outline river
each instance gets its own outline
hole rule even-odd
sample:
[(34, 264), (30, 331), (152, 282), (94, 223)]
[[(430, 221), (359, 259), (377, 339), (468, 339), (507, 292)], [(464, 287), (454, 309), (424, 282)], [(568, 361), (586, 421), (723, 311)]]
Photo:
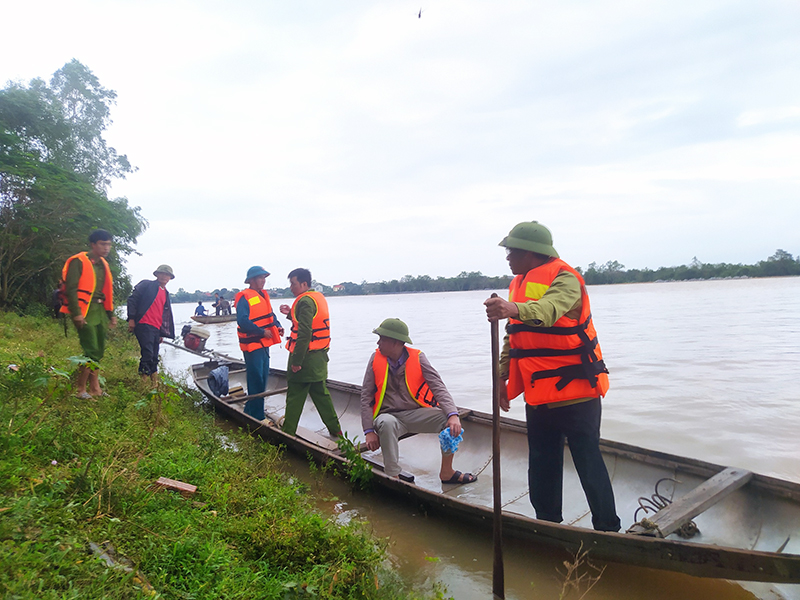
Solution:
[[(589, 287), (593, 316), (610, 374), (611, 388), (603, 403), (602, 437), (800, 482), (800, 277), (652, 283)], [(481, 304), (491, 291), (471, 291), (329, 298), (332, 326), (329, 377), (359, 384), (378, 337), (370, 332), (386, 317), (402, 318), (408, 325), (415, 347), (422, 349), (439, 372), (459, 405), (491, 413), (490, 330)], [(352, 510), (368, 520), (378, 536), (391, 538), (390, 549), (402, 574), (417, 581), (441, 579), (455, 598), (491, 597), (492, 536), (475, 535), (422, 515), (407, 505), (355, 494), (335, 482), (315, 480), (315, 485), (327, 485), (339, 499), (327, 508), (350, 515)], [(738, 585), (610, 564), (587, 599), (676, 598), (752, 598)], [(556, 571), (564, 557), (506, 544), (506, 593), (508, 598), (557, 598), (560, 588)], [(206, 346), (239, 357), (234, 323), (204, 326), (212, 333)], [(182, 375), (197, 357), (163, 345), (162, 354), (167, 368)], [(194, 303), (174, 306), (177, 330), (194, 311)], [(273, 367), (286, 368), (286, 350), (272, 347), (271, 362)], [(510, 416), (523, 419), (524, 407), (521, 398), (513, 403)], [(789, 597), (800, 597), (800, 586), (790, 586)], [(275, 310), (287, 300), (274, 299)], [(294, 463), (299, 476), (303, 465)]]

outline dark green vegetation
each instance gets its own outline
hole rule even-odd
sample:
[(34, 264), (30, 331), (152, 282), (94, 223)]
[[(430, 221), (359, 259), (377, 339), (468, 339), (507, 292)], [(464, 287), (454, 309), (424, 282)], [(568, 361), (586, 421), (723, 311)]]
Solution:
[[(112, 334), (102, 370), (110, 396), (87, 402), (73, 397), (70, 354), (78, 347), (73, 331), (68, 339), (52, 320), (0, 312), (0, 594), (5, 598), (116, 598), (159, 597), (180, 599), (247, 598), (418, 598), (390, 572), (382, 544), (371, 537), (362, 523), (339, 526), (315, 510), (310, 490), (282, 471), (281, 451), (240, 432), (220, 432), (209, 413), (197, 407), (199, 395), (169, 382), (154, 393), (142, 386), (136, 373), (136, 347), (132, 337), (120, 329)], [(175, 492), (155, 489), (153, 483), (162, 476), (199, 486), (195, 496), (187, 499)], [(96, 554), (104, 552), (117, 563), (129, 562), (129, 571), (110, 566)]]
[(103, 88), (90, 70), (73, 59), (54, 74), (49, 83), (37, 78), (26, 84), (10, 82), (0, 92), (0, 308), (22, 309), (46, 303), (59, 278), (65, 259), (76, 252), (88, 249), (87, 235), (96, 227), (107, 229), (114, 236), (115, 246), (109, 258), (119, 297), (128, 296), (130, 285), (120, 258), (133, 252), (136, 241), (147, 226), (137, 207), (131, 207), (125, 198), (108, 199), (106, 191), (110, 182), (135, 170), (126, 157), (107, 145), (101, 134), (111, 124), (110, 109), (116, 98), (115, 92)]
[(661, 267), (657, 270), (645, 269), (634, 269), (626, 270), (624, 266), (615, 260), (599, 266), (591, 262), (586, 272), (581, 271), (587, 284), (602, 284), (709, 279), (744, 277), (800, 276), (800, 255), (796, 259), (789, 253), (779, 248), (774, 255), (753, 265), (720, 263), (718, 264), (702, 263), (695, 258), (690, 264), (673, 267)]
[[(592, 262), (585, 271), (580, 267), (575, 268), (583, 274), (586, 283), (591, 285), (604, 284), (743, 277), (800, 276), (800, 255), (796, 258), (780, 248), (774, 255), (753, 265), (731, 264), (706, 264), (694, 259), (690, 264), (673, 267), (664, 267), (654, 270), (648, 268), (627, 270), (616, 260), (601, 265)], [(333, 286), (321, 285), (324, 293), (330, 296), (423, 292), (457, 291), (507, 288), (512, 277), (508, 275), (495, 277), (486, 276), (479, 272), (463, 272), (454, 278), (406, 275), (399, 280), (357, 284), (348, 282)], [(232, 299), (238, 289), (216, 289), (209, 292), (200, 291), (188, 292), (181, 288), (172, 295), (174, 302), (212, 301), (215, 292)], [(271, 288), (269, 293), (274, 297), (292, 297), (288, 288)]]

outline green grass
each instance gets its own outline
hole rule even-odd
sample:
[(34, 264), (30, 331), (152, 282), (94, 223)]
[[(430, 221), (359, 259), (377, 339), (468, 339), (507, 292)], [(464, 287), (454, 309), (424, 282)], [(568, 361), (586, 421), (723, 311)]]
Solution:
[[(124, 598), (155, 597), (183, 599), (386, 598), (444, 597), (439, 585), (428, 591), (412, 591), (390, 571), (384, 544), (372, 537), (364, 524), (354, 521), (342, 527), (315, 510), (311, 491), (283, 472), (280, 451), (241, 432), (219, 432), (210, 413), (199, 408), (200, 395), (168, 381), (155, 393), (142, 386), (137, 374), (138, 352), (134, 339), (122, 330), (111, 333), (102, 371), (109, 397), (87, 402), (73, 397), (74, 363), (68, 359), (80, 351), (73, 330), (67, 338), (54, 320), (0, 313), (0, 594), (5, 598)], [(199, 486), (196, 494), (189, 499), (170, 491), (157, 491), (152, 484), (162, 476)], [(92, 543), (132, 565), (127, 571), (109, 566), (90, 549)]]

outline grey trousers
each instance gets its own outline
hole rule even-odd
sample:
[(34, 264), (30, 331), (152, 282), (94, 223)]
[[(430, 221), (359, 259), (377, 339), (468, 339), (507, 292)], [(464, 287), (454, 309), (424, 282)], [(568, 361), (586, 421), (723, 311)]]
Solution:
[(390, 476), (397, 476), (401, 471), (399, 460), (399, 437), (407, 433), (438, 433), (444, 429), (448, 419), (439, 408), (421, 408), (391, 413), (381, 413), (374, 420), (375, 431), (379, 437), (384, 461), (384, 472)]

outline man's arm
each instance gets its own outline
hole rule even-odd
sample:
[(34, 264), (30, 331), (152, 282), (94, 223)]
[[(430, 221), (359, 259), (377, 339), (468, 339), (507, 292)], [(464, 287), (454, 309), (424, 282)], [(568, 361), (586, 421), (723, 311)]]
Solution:
[(376, 384), (374, 376), (373, 365), (375, 354), (373, 353), (368, 363), (361, 389), (361, 413), (362, 425), (365, 435), (365, 441), (368, 449), (374, 451), (380, 448), (380, 438), (374, 430), (373, 407), (374, 397), (377, 390)]
[(295, 311), (297, 330), (297, 338), (290, 360), (292, 367), (302, 367), (303, 362), (307, 354), (312, 334), (312, 324), (316, 309), (316, 303), (306, 295), (298, 301)]
[(70, 316), (76, 323), (80, 327), (85, 321), (82, 315), (78, 301), (78, 297), (77, 293), (80, 277), (81, 279), (83, 265), (80, 260), (76, 258), (71, 261), (69, 266), (65, 283), (67, 299), (67, 304)]
[(453, 437), (457, 437), (462, 431), (461, 424), (458, 414), (458, 409), (456, 405), (439, 374), (431, 365), (424, 353), (420, 353), (420, 366), (424, 377), (442, 411), (447, 417), (447, 424)]

